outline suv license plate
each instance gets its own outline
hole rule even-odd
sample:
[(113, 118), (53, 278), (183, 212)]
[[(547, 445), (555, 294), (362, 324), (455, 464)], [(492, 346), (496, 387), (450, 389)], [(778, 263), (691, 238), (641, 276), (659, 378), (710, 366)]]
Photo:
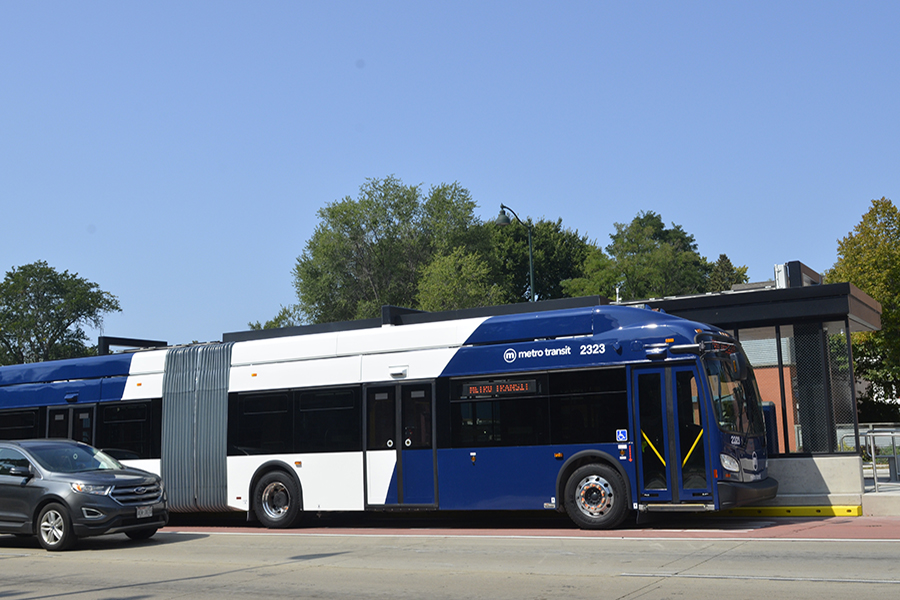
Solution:
[(148, 506), (144, 507), (137, 507), (136, 512), (136, 518), (145, 518), (152, 517), (153, 512), (152, 510), (152, 506)]

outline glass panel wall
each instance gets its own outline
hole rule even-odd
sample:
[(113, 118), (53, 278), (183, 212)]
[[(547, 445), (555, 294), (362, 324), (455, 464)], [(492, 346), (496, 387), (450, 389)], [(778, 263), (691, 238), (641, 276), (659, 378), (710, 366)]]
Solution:
[(853, 451), (858, 448), (857, 431), (858, 422), (855, 399), (855, 387), (852, 378), (852, 369), (850, 352), (848, 346), (846, 323), (838, 321), (824, 324), (829, 370), (829, 381), (836, 432), (837, 452), (844, 452)]
[(854, 452), (856, 447), (857, 424), (850, 354), (846, 333), (846, 322), (834, 321), (742, 329), (736, 332), (753, 366), (765, 410), (769, 451), (773, 454)]

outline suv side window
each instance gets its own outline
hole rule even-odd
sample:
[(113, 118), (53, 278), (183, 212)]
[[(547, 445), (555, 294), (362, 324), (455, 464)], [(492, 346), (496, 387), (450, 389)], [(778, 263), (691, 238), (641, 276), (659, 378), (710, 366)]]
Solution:
[(16, 466), (27, 468), (29, 467), (29, 461), (25, 456), (16, 450), (7, 448), (0, 448), (0, 475), (9, 475), (12, 468)]

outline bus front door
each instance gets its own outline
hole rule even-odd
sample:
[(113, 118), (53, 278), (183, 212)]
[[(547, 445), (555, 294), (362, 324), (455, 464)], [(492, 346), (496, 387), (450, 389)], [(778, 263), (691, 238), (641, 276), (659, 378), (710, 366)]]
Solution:
[(709, 462), (709, 436), (705, 434), (704, 404), (699, 391), (697, 370), (692, 366), (634, 370), (632, 390), (635, 399), (637, 432), (636, 444), (639, 448), (639, 502), (644, 503), (707, 504), (713, 501)]
[(436, 477), (433, 427), (433, 392), (431, 383), (370, 386), (366, 390), (366, 493), (368, 506), (436, 506)]

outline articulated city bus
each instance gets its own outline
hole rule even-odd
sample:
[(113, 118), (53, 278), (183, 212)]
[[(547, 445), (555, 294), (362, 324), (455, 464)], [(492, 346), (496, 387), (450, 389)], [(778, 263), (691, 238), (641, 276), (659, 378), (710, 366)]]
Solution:
[(421, 313), (385, 307), (382, 319), (229, 334), (220, 342), (134, 351), (109, 355), (0, 368), (0, 440), (45, 437), (73, 438), (98, 446), (127, 463), (163, 475), (172, 512), (243, 510), (267, 527), (292, 527), (304, 511), (424, 510), (553, 510), (567, 513), (580, 528), (615, 528), (632, 511), (711, 511), (774, 498), (778, 483), (767, 476), (764, 421), (753, 371), (738, 342), (719, 329), (644, 308), (602, 305), (594, 298), (438, 313)]

